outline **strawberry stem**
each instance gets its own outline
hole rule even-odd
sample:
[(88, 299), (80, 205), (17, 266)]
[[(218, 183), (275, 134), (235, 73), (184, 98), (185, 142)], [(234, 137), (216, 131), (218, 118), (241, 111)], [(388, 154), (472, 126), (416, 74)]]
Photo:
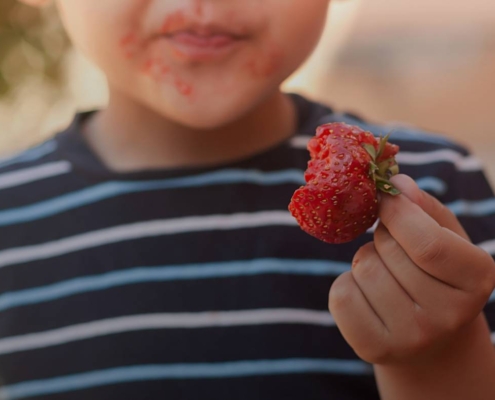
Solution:
[(377, 155), (375, 147), (373, 145), (366, 143), (365, 143), (361, 145), (363, 146), (363, 147), (371, 157), (374, 162), (377, 158)]
[(381, 161), (377, 165), (376, 161), (380, 159), (384, 152), (390, 135), (390, 133), (383, 138), (380, 136), (378, 151), (378, 153), (373, 145), (366, 143), (362, 144), (363, 147), (370, 156), (372, 160), (369, 167), (369, 174), (376, 184), (377, 188), (381, 191), (395, 196), (401, 193), (392, 183), (389, 179), (393, 176), (399, 173), (399, 167), (394, 157), (389, 158)]
[(378, 159), (380, 158), (384, 151), (387, 143), (390, 136), (390, 134), (387, 134), (383, 139), (380, 135), (380, 141), (378, 153), (376, 157)]

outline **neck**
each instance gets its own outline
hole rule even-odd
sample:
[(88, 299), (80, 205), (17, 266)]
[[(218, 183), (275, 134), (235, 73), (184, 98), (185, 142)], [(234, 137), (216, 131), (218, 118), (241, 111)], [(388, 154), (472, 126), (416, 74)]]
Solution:
[(217, 129), (205, 130), (198, 130), (174, 123), (161, 115), (123, 95), (111, 91), (109, 106), (86, 123), (84, 134), (90, 146), (110, 170), (124, 172), (147, 169), (210, 166), (245, 158), (265, 150), (290, 137), (296, 129), (296, 109), (288, 96), (278, 91), (270, 96), (252, 111), (239, 120)]

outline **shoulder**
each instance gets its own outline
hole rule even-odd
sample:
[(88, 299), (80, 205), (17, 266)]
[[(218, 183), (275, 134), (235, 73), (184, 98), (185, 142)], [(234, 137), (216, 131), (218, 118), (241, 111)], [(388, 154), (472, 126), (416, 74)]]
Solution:
[(480, 161), (470, 154), (470, 150), (464, 145), (442, 134), (432, 132), (404, 123), (383, 123), (373, 122), (349, 112), (334, 111), (325, 104), (309, 100), (299, 95), (295, 95), (296, 102), (304, 120), (300, 125), (298, 133), (292, 140), (292, 145), (297, 148), (305, 149), (309, 140), (315, 133), (316, 128), (320, 125), (333, 122), (344, 122), (351, 125), (356, 125), (378, 137), (390, 134), (390, 141), (400, 147), (400, 152), (397, 160), (404, 165), (414, 165), (419, 167), (427, 165), (431, 166), (441, 163), (448, 164), (455, 169), (461, 171), (478, 171), (482, 169)]
[(456, 172), (473, 172), (482, 170), (482, 165), (479, 159), (472, 155), (469, 148), (455, 140), (447, 136), (422, 129), (414, 126), (396, 122), (383, 124), (370, 122), (350, 113), (334, 113), (323, 117), (329, 122), (345, 122), (352, 125), (360, 126), (361, 128), (371, 132), (376, 136), (384, 136), (390, 133), (390, 141), (396, 144), (400, 147), (400, 152), (397, 157), (399, 164), (405, 166), (430, 167), (430, 173), (434, 171), (440, 164), (444, 164), (441, 168), (442, 172), (450, 168), (452, 173)]
[[(302, 138), (313, 136), (317, 127), (322, 124), (334, 122), (344, 122), (351, 125), (356, 125), (367, 131), (371, 132), (376, 136), (383, 136), (390, 133), (390, 140), (402, 146), (402, 151), (420, 152), (447, 149), (454, 151), (464, 156), (469, 156), (469, 150), (463, 145), (442, 134), (432, 132), (401, 122), (385, 123), (373, 122), (355, 114), (350, 112), (340, 111), (336, 111), (325, 104), (319, 102), (313, 101), (299, 95), (292, 95), (299, 111), (300, 119), (304, 120), (300, 124), (297, 137)], [(304, 142), (301, 138), (299, 142)]]
[(401, 172), (411, 176), (421, 187), (445, 202), (452, 202), (460, 197), (467, 198), (486, 198), (492, 196), (492, 191), (484, 174), (482, 164), (479, 159), (472, 155), (467, 147), (445, 135), (432, 132), (403, 123), (379, 123), (370, 121), (351, 113), (334, 111), (326, 105), (308, 100), (300, 97), (298, 101), (305, 104), (306, 115), (310, 116), (291, 142), (292, 147), (305, 151), (308, 142), (315, 133), (316, 127), (325, 123), (342, 122), (358, 126), (365, 130), (372, 132), (376, 136), (384, 136), (390, 132), (390, 141), (400, 147), (400, 151), (397, 157)]
[(0, 159), (0, 209), (19, 206), (21, 204), (34, 200), (44, 192), (46, 186), (52, 186), (57, 183), (57, 178), (71, 172), (72, 166), (68, 161), (61, 158), (57, 151), (58, 145), (56, 140), (51, 139), (44, 142), (19, 152), (5, 156)]
[(53, 139), (51, 139), (23, 150), (11, 153), (0, 157), (0, 173), (10, 172), (30, 166), (35, 166), (43, 163), (49, 160), (53, 160), (58, 146), (57, 141)]
[(359, 126), (363, 129), (371, 132), (376, 136), (383, 136), (390, 133), (391, 141), (396, 142), (403, 147), (402, 151), (414, 151), (412, 152), (431, 151), (445, 149), (449, 149), (457, 152), (465, 156), (469, 155), (469, 151), (466, 147), (445, 135), (425, 130), (415, 126), (401, 122), (385, 123), (376, 123), (368, 121), (354, 114), (342, 112), (329, 114), (322, 119), (328, 119), (328, 122), (345, 122), (349, 124)]

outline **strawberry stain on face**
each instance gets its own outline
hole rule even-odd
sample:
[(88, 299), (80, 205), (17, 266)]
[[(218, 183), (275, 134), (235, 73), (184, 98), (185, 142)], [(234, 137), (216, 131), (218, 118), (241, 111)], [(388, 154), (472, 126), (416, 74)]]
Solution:
[(185, 17), (184, 12), (179, 10), (169, 15), (164, 21), (159, 32), (165, 34), (170, 32), (171, 31), (179, 29), (185, 24)]
[(191, 96), (193, 92), (192, 86), (183, 81), (180, 77), (176, 76), (175, 75), (174, 81), (174, 85), (178, 91), (178, 92), (184, 96)]
[(164, 78), (170, 71), (170, 67), (164, 64), (164, 61), (158, 58), (152, 58), (147, 60), (146, 60), (141, 69), (142, 73), (149, 76), (153, 79), (158, 81)]
[(151, 58), (145, 61), (140, 69), (143, 74), (149, 76), (154, 81), (158, 83), (162, 82), (167, 83), (174, 87), (179, 94), (190, 99), (191, 101), (194, 90), (192, 86), (173, 72), (170, 66), (166, 65), (164, 60), (158, 57), (154, 58)]
[(246, 67), (250, 74), (255, 78), (269, 78), (279, 70), (283, 62), (284, 54), (282, 50), (278, 48), (274, 45), (270, 45), (267, 51), (263, 52), (258, 58), (250, 60), (246, 63)]
[(125, 58), (130, 59), (134, 57), (138, 51), (139, 43), (137, 36), (134, 32), (130, 32), (123, 36), (120, 40), (119, 45), (122, 50), (125, 57)]
[(204, 14), (203, 3), (202, 1), (204, 0), (195, 0), (194, 3), (194, 10), (196, 15), (200, 17), (202, 17)]
[[(163, 47), (159, 46), (152, 46), (144, 41), (139, 39), (135, 29), (128, 32), (119, 40), (118, 44), (125, 58), (132, 60), (139, 72), (153, 81), (162, 84), (167, 84), (182, 96), (192, 101), (194, 91), (192, 85), (179, 76), (178, 71), (175, 71), (164, 56)], [(159, 34), (164, 34), (180, 28), (184, 25), (185, 19), (185, 14), (181, 11), (176, 11), (168, 16), (160, 27)], [(186, 57), (178, 50), (174, 50), (173, 55), (178, 59)], [(139, 49), (146, 48), (149, 54), (145, 56), (139, 56)], [(196, 10), (203, 12), (202, 3), (198, 1)]]

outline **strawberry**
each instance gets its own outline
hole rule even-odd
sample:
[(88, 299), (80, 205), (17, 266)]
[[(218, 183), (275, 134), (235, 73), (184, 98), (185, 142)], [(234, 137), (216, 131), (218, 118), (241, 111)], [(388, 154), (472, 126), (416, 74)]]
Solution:
[(398, 146), (388, 143), (388, 137), (377, 139), (371, 133), (344, 123), (331, 123), (318, 127), (315, 135), (307, 145), (311, 157), (305, 175), (306, 185), (296, 190), (288, 208), (304, 231), (325, 242), (335, 244), (349, 242), (367, 231), (377, 221), (378, 207), (377, 189), (395, 196), (400, 193), (388, 179), (398, 173), (398, 166), (394, 157), (399, 150)]

